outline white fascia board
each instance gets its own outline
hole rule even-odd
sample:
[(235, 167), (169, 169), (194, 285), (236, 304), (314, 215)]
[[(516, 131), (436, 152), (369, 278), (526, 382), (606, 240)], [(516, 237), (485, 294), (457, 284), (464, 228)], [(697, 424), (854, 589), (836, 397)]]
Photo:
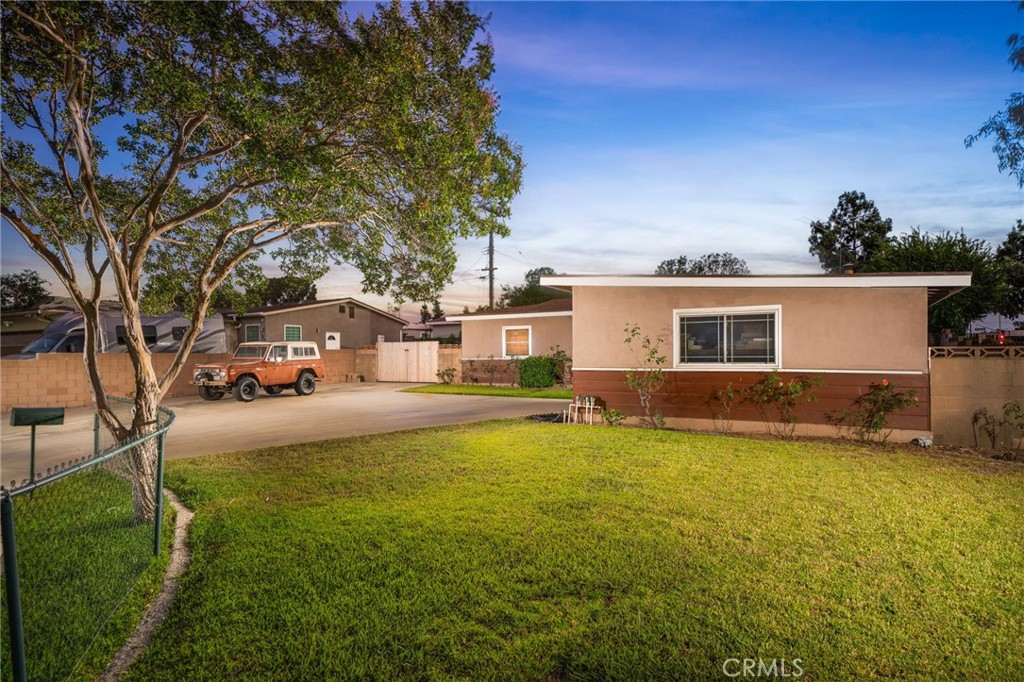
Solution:
[(556, 312), (522, 313), (510, 314), (479, 315), (461, 316), (454, 316), (447, 318), (450, 321), (455, 321), (466, 322), (470, 321), (522, 319), (549, 317), (572, 316), (572, 311), (558, 311)]
[(603, 276), (545, 276), (540, 279), (543, 285), (556, 288), (577, 287), (626, 287), (705, 288), (856, 288), (969, 287), (971, 283), (971, 274), (932, 274), (896, 276), (883, 275), (873, 276), (783, 276), (695, 277)]

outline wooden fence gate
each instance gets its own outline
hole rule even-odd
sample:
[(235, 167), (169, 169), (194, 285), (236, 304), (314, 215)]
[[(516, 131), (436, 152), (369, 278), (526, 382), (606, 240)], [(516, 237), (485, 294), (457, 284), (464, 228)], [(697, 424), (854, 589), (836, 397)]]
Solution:
[(377, 344), (377, 381), (384, 382), (437, 383), (439, 341), (418, 341), (416, 342), (382, 342)]

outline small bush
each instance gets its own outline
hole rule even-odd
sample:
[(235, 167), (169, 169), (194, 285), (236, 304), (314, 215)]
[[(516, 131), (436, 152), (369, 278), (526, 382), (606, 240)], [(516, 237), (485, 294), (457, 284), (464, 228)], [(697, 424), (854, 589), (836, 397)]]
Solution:
[(893, 429), (888, 428), (888, 420), (889, 416), (900, 412), (918, 402), (915, 389), (902, 391), (884, 378), (881, 383), (872, 383), (868, 392), (860, 396), (854, 401), (853, 406), (839, 413), (829, 413), (825, 418), (840, 431), (844, 427), (849, 428), (856, 437), (863, 441), (878, 440), (885, 443)]
[(810, 377), (802, 375), (785, 382), (777, 371), (773, 371), (763, 376), (761, 380), (744, 390), (744, 400), (755, 407), (761, 416), (769, 434), (786, 440), (793, 436), (798, 420), (795, 414), (796, 407), (802, 403), (817, 402), (817, 398), (809, 393), (812, 388), (825, 384), (820, 376)]
[(520, 387), (527, 388), (545, 388), (554, 386), (557, 376), (557, 364), (554, 358), (547, 356), (530, 356), (518, 360), (517, 365)]
[(625, 415), (615, 408), (610, 408), (602, 411), (602, 419), (610, 426), (615, 426), (622, 422), (627, 417)]
[(436, 372), (437, 378), (444, 384), (452, 384), (456, 374), (456, 369), (453, 367), (447, 367)]

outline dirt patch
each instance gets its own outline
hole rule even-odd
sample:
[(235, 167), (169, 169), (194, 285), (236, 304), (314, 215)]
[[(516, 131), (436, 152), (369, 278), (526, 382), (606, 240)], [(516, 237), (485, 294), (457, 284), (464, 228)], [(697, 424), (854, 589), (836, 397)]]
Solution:
[(176, 520), (170, 561), (167, 568), (160, 593), (150, 605), (135, 630), (107, 667), (100, 679), (104, 682), (112, 682), (120, 679), (149, 645), (154, 631), (165, 619), (178, 590), (180, 578), (190, 563), (191, 552), (187, 544), (187, 530), (195, 513), (185, 507), (174, 493), (165, 489), (164, 493), (176, 511)]

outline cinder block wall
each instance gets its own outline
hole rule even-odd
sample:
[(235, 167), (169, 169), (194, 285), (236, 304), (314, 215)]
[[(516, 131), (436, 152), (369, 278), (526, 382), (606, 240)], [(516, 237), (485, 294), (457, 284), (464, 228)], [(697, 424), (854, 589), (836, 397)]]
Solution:
[(950, 357), (931, 359), (931, 410), (932, 428), (936, 444), (975, 445), (971, 418), (975, 411), (983, 407), (1001, 418), (1003, 404), (1014, 399), (1024, 405), (1024, 357)]
[[(12, 407), (79, 407), (92, 405), (92, 396), (82, 356), (77, 354), (40, 354), (33, 360), (0, 359), (0, 411), (7, 412)], [(348, 350), (321, 351), (325, 362), (325, 383), (332, 384), (355, 380), (355, 374), (362, 374), (367, 381), (376, 381), (376, 351)], [(122, 353), (100, 355), (99, 367), (108, 395), (129, 396), (134, 388), (134, 377), (129, 356)], [(195, 387), (189, 384), (192, 365), (205, 362), (219, 362), (230, 358), (230, 354), (192, 354), (169, 390), (167, 397), (189, 396), (195, 394)], [(154, 368), (159, 375), (168, 368), (173, 360), (173, 353), (162, 353), (153, 355)]]

